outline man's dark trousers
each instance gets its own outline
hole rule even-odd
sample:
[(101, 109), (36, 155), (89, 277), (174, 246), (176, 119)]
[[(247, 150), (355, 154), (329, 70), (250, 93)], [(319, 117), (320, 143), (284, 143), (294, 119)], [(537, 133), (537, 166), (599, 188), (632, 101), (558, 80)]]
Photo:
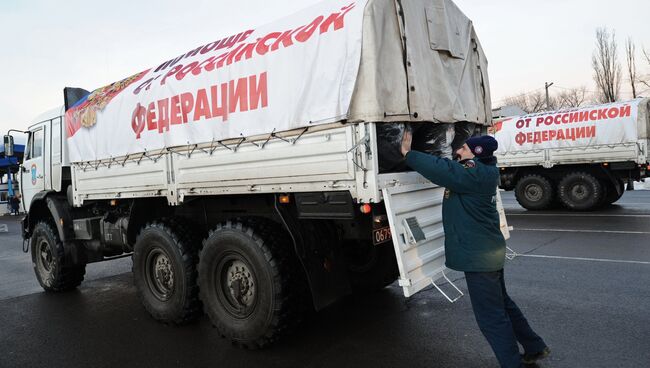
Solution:
[(479, 328), (491, 346), (502, 368), (518, 368), (522, 366), (521, 359), (517, 342), (521, 343), (526, 353), (534, 353), (541, 352), (546, 346), (543, 340), (532, 330), (523, 314), (517, 306), (510, 298), (506, 291), (504, 280), (503, 270), (493, 272), (465, 272), (466, 280), (473, 309)]

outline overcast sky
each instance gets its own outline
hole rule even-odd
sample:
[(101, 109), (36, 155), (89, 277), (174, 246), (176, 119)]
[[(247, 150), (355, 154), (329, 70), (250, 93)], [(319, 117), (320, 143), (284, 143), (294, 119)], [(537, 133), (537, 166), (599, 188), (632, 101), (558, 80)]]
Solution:
[[(0, 0), (0, 44), (3, 49), (0, 65), (2, 85), (0, 89), (0, 133), (12, 128), (25, 128), (35, 116), (46, 110), (63, 104), (62, 91), (65, 86), (82, 87), (91, 90), (151, 67), (198, 46), (237, 32), (266, 23), (314, 3), (319, 0), (275, 0), (271, 1), (253, 0), (226, 1), (218, 0), (158, 0), (154, 1), (114, 0), (107, 2), (93, 2), (77, 0)], [(552, 81), (559, 87), (569, 88), (584, 85), (590, 90), (595, 89), (592, 79), (591, 61), (596, 27), (606, 26), (616, 30), (620, 47), (620, 59), (623, 64), (623, 41), (628, 36), (632, 36), (639, 50), (644, 45), (650, 52), (650, 1), (646, 0), (516, 0), (456, 0), (457, 4), (474, 22), (490, 63), (490, 76), (493, 100), (496, 104), (505, 97), (542, 88), (545, 81)], [(639, 67), (644, 74), (650, 71), (642, 61), (639, 51)]]

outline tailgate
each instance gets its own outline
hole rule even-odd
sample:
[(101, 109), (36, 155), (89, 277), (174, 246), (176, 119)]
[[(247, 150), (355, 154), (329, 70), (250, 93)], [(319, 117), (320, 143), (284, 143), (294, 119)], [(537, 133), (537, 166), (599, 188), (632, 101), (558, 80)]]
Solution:
[(429, 184), (410, 185), (398, 186), (382, 189), (400, 273), (399, 285), (403, 287), (405, 297), (409, 297), (426, 287), (431, 285), (444, 276), (445, 266), (444, 233), (442, 219), (442, 202), (444, 194), (444, 188)]
[[(445, 189), (431, 184), (417, 184), (386, 188), (382, 190), (388, 217), (400, 275), (399, 284), (403, 289), (405, 297), (410, 297), (428, 286), (432, 285), (446, 297), (449, 301), (454, 302), (464, 294), (445, 276), (445, 263), (444, 232), (442, 218), (442, 203)], [(509, 230), (500, 194), (497, 189), (497, 209), (499, 213), (502, 232), (506, 240), (510, 237)], [(455, 299), (451, 298), (435, 283), (442, 278), (457, 291), (458, 295)]]

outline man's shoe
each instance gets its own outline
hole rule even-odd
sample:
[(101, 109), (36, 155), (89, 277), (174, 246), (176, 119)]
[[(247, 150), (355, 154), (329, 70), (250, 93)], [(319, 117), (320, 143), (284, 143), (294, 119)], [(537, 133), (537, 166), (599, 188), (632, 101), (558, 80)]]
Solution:
[(533, 364), (537, 361), (545, 358), (549, 356), (551, 352), (549, 347), (545, 347), (541, 352), (533, 353), (526, 353), (522, 355), (522, 361), (523, 363), (528, 365)]

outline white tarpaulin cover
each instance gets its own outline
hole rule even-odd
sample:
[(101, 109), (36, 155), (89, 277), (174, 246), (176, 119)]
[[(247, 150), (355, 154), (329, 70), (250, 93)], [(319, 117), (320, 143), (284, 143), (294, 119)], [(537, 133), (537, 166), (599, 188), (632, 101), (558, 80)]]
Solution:
[(495, 122), (493, 129), (499, 145), (497, 153), (502, 154), (515, 152), (553, 148), (563, 148), (619, 144), (636, 142), (641, 136), (645, 135), (645, 120), (639, 124), (639, 106), (646, 100), (638, 99), (632, 101), (580, 108), (571, 109), (506, 118)]
[(282, 131), (339, 121), (402, 121), (454, 123), (464, 121), (486, 125), (491, 121), (487, 63), (470, 20), (449, 0), (412, 0), (399, 2), (392, 0), (327, 0), (276, 22), (200, 46), (148, 70), (94, 91), (65, 112), (70, 162), (101, 160), (170, 147), (190, 145)]

